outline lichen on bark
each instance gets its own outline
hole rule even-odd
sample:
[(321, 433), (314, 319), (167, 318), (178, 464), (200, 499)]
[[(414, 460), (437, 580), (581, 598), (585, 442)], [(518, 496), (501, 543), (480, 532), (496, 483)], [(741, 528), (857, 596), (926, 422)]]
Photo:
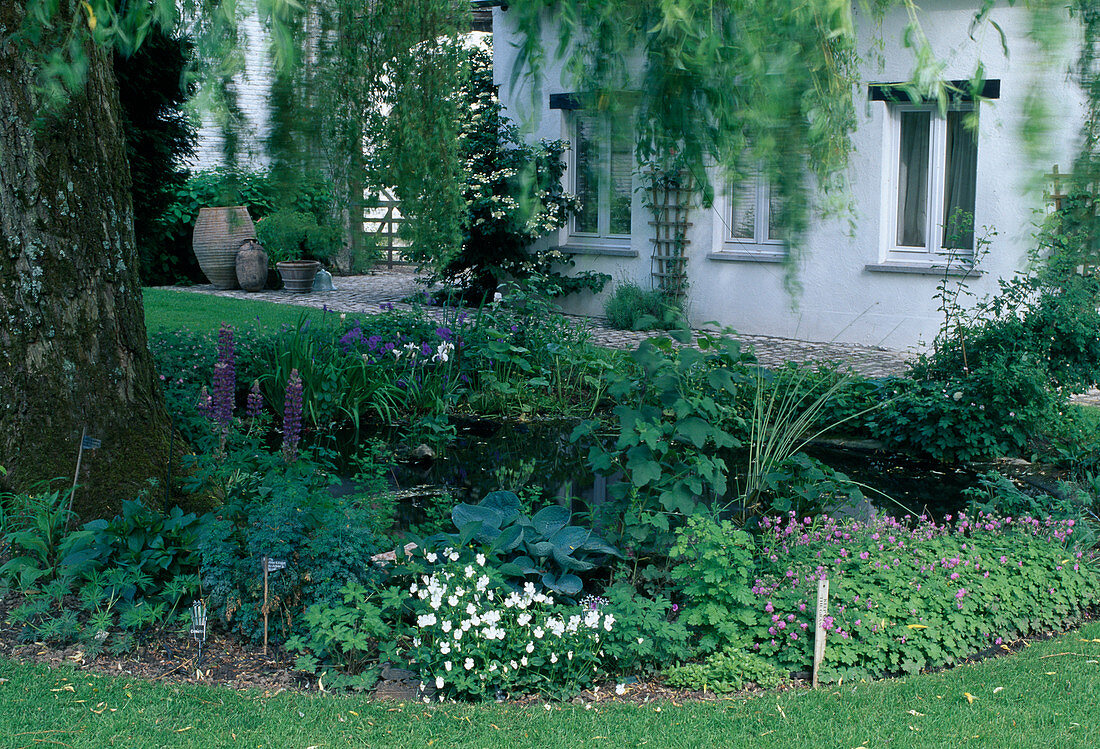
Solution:
[[(133, 234), (128, 167), (124, 155), (116, 85), (106, 55), (89, 45), (87, 73), (83, 89), (71, 96), (63, 112), (48, 112), (38, 95), (27, 49), (7, 36), (0, 41), (0, 271), (0, 464), (7, 469), (6, 489), (24, 490), (41, 481), (60, 477), (71, 483), (82, 432), (102, 440), (102, 447), (84, 457), (76, 506), (87, 515), (111, 511), (153, 477), (165, 478), (169, 448), (169, 422), (147, 345)], [(23, 21), (21, 3), (0, 6), (0, 26), (17, 29)]]

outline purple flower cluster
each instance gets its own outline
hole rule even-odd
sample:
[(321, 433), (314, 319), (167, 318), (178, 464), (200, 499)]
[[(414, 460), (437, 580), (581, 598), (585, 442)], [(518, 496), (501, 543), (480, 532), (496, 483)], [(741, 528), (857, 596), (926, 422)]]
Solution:
[(247, 397), (246, 412), (247, 416), (250, 420), (254, 420), (259, 417), (262, 408), (263, 400), (258, 380), (254, 380)]
[(292, 369), (285, 392), (283, 423), (283, 455), (288, 462), (292, 461), (297, 457), (298, 445), (300, 440), (303, 402), (302, 396), (303, 384), (297, 369)]
[(217, 358), (214, 369), (212, 404), (212, 417), (223, 430), (227, 428), (232, 420), (235, 403), (236, 373), (235, 368), (235, 348), (232, 328), (224, 325), (219, 329), (217, 347)]

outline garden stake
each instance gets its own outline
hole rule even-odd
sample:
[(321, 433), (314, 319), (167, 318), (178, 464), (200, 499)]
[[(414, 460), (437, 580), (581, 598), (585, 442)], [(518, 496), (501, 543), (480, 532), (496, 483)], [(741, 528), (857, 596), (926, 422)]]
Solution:
[(68, 506), (68, 512), (66, 516), (66, 524), (67, 526), (70, 518), (78, 480), (87, 428), (86, 425), (82, 429), (82, 433), (80, 443), (78, 450), (78, 455), (74, 477), (74, 481), (72, 489), (70, 493), (70, 498)]
[(264, 597), (263, 611), (264, 619), (264, 636), (263, 653), (266, 657), (268, 650), (268, 578), (269, 573), (268, 556), (262, 557), (263, 571)]
[(828, 598), (829, 582), (827, 578), (822, 578), (818, 584), (817, 601), (815, 623), (815, 637), (813, 659), (812, 682), (812, 688), (816, 689), (818, 685), (819, 668), (823, 658), (826, 641), (826, 632), (824, 626), (824, 622), (828, 609)]

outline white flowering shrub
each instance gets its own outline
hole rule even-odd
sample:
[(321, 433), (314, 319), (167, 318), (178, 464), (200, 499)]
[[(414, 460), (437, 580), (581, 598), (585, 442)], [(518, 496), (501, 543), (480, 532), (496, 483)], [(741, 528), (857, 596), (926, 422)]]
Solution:
[(536, 693), (559, 697), (573, 695), (601, 674), (602, 642), (615, 626), (615, 616), (592, 607), (557, 604), (552, 596), (537, 591), (531, 582), (516, 590), (505, 587), (480, 553), (470, 564), (461, 564), (459, 552), (446, 548), (441, 555), (425, 554), (428, 563), (440, 562), (431, 572), (421, 575), (408, 589), (415, 615), (415, 633), (409, 658), (426, 686), (434, 686), (439, 700), (446, 697), (481, 698)]

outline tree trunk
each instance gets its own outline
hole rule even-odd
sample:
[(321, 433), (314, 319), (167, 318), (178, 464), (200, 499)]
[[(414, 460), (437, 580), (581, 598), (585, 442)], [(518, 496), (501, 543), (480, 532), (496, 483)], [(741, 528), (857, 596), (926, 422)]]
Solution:
[(169, 422), (147, 343), (133, 231), (129, 173), (124, 153), (116, 82), (107, 56), (91, 48), (85, 88), (73, 96), (64, 113), (45, 114), (34, 90), (35, 74), (24, 51), (6, 37), (22, 23), (23, 3), (0, 3), (0, 463), (9, 473), (4, 479), (9, 489), (22, 490), (43, 479), (66, 478), (71, 486), (82, 430), (103, 442), (100, 448), (84, 454), (75, 505), (85, 516), (112, 511), (150, 477), (165, 477), (169, 446)]

